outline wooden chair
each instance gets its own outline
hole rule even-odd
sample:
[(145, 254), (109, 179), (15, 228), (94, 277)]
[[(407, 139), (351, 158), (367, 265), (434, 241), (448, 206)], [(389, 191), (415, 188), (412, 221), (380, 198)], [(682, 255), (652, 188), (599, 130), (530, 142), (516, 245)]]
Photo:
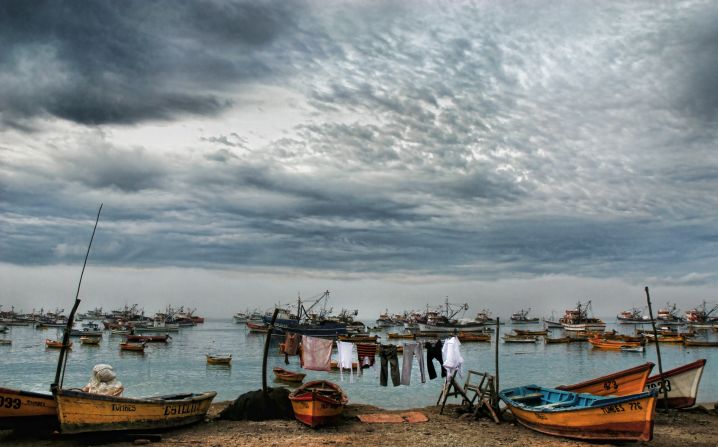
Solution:
[[(464, 395), (462, 405), (468, 403), (469, 411), (473, 408), (473, 412), (476, 418), (480, 417), (482, 413), (486, 413), (497, 423), (501, 422), (498, 409), (498, 395), (495, 386), (495, 378), (490, 374), (473, 370), (469, 370), (467, 376), (466, 381), (463, 387)], [(471, 398), (467, 397), (471, 394)]]

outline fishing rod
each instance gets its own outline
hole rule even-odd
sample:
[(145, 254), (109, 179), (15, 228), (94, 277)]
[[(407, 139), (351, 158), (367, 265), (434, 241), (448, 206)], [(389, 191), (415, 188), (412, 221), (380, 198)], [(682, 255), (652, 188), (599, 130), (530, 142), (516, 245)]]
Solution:
[(51, 385), (51, 390), (53, 393), (62, 388), (64, 377), (65, 368), (68, 356), (66, 355), (68, 347), (70, 334), (74, 321), (74, 317), (81, 300), (79, 298), (80, 289), (91, 247), (99, 220), (103, 204), (101, 202), (97, 215), (96, 220), (88, 246), (81, 273), (79, 280), (74, 304), (70, 313), (63, 336), (63, 340), (58, 360), (58, 364), (54, 381)]

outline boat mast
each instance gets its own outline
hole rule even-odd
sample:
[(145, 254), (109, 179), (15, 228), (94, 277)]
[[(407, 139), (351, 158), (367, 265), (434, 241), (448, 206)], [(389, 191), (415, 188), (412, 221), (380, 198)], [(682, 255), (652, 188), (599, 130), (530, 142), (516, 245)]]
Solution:
[(92, 244), (100, 216), (103, 204), (101, 204), (98, 210), (96, 220), (88, 246), (77, 288), (75, 301), (69, 316), (63, 336), (63, 340), (58, 360), (55, 379), (51, 386), (51, 390), (53, 394), (62, 388), (62, 384), (64, 380), (64, 375), (67, 358), (67, 348), (75, 314), (80, 302), (79, 296), (81, 284)]

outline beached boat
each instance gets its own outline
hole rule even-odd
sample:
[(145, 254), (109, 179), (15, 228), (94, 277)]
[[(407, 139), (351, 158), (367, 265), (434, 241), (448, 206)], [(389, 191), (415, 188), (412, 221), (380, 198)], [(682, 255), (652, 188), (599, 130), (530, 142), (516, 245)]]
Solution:
[(635, 342), (631, 341), (615, 340), (600, 338), (592, 338), (587, 341), (595, 348), (606, 350), (614, 350), (619, 351), (622, 347), (643, 346), (643, 342)]
[(124, 342), (126, 343), (121, 343), (119, 344), (120, 350), (125, 351), (140, 352), (144, 352), (145, 347), (145, 343), (140, 343)]
[(166, 343), (172, 337), (168, 334), (160, 335), (142, 335), (128, 334), (125, 339), (129, 342), (144, 343), (142, 342), (153, 343)]
[[(671, 408), (685, 408), (695, 405), (700, 381), (706, 363), (706, 359), (700, 359), (696, 361), (665, 372), (662, 377), (668, 392), (668, 406)], [(659, 374), (648, 378), (645, 387), (646, 391), (654, 389), (658, 389), (659, 405), (663, 405), (664, 393), (664, 389), (661, 385), (661, 379)]]
[(276, 379), (287, 382), (298, 383), (302, 382), (307, 374), (301, 373), (293, 372), (280, 367), (276, 367), (272, 369)]
[(53, 426), (57, 424), (57, 413), (56, 404), (51, 394), (47, 394), (4, 388), (0, 388), (0, 429), (12, 429), (22, 427), (31, 427), (38, 428), (41, 426)]
[(626, 396), (608, 397), (558, 390), (531, 385), (503, 390), (499, 393), (500, 397), (515, 416), (517, 421), (528, 428), (542, 433), (564, 437), (588, 440), (613, 441), (650, 441), (653, 436), (656, 396), (655, 391)]
[(535, 336), (528, 336), (508, 335), (503, 336), (504, 343), (536, 343), (539, 339)]
[(289, 395), (296, 419), (305, 424), (313, 428), (333, 422), (343, 411), (345, 406), (348, 402), (348, 398), (339, 385), (323, 380), (311, 381), (299, 387)]
[(60, 389), (54, 394), (62, 433), (66, 434), (88, 432), (141, 430), (162, 429), (195, 423), (204, 419), (216, 392), (192, 393), (140, 398), (113, 397), (74, 390)]
[(718, 341), (693, 340), (689, 339), (684, 339), (683, 344), (687, 347), (718, 347)]
[(416, 338), (416, 335), (412, 333), (388, 333), (387, 335), (389, 339), (408, 339), (412, 340)]
[[(50, 339), (46, 339), (45, 342), (45, 346), (48, 348), (61, 349), (63, 346), (63, 342), (61, 341), (54, 340)], [(73, 344), (72, 342), (68, 342), (67, 349), (71, 348)]]
[(99, 345), (102, 338), (100, 337), (87, 336), (84, 336), (80, 337), (80, 343), (83, 345), (95, 345), (93, 346)]
[(207, 364), (218, 365), (230, 365), (232, 358), (231, 354), (213, 355), (207, 354), (206, 357)]
[(588, 393), (600, 396), (611, 395), (624, 396), (643, 392), (650, 373), (654, 366), (653, 362), (648, 362), (641, 365), (571, 385), (566, 385), (556, 386), (557, 390), (570, 391), (578, 393)]

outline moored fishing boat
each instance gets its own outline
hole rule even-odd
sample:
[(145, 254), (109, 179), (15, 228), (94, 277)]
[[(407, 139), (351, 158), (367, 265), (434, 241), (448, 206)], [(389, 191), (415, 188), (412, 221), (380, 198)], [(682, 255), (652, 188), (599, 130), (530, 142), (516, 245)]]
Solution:
[(688, 347), (718, 347), (718, 341), (710, 341), (698, 340), (684, 339), (683, 344)]
[(620, 351), (623, 352), (632, 352), (643, 353), (645, 350), (644, 346), (621, 346)]
[(643, 315), (641, 310), (636, 308), (631, 308), (633, 309), (622, 311), (617, 315), (617, 319), (618, 323), (625, 324), (639, 324), (650, 323), (650, 317)]
[(387, 336), (390, 339), (408, 339), (412, 340), (416, 338), (416, 335), (412, 333), (388, 333)]
[(464, 332), (460, 332), (457, 336), (460, 342), (491, 342), (491, 335), (489, 334), (482, 333)]
[(559, 320), (566, 331), (572, 331), (576, 332), (585, 331), (597, 331), (601, 332), (605, 331), (606, 323), (600, 319), (588, 316), (588, 312), (591, 307), (591, 301), (589, 300), (586, 304), (578, 303), (576, 309), (567, 309), (564, 316)]
[(556, 338), (544, 337), (544, 342), (547, 344), (552, 344), (569, 343), (572, 341), (572, 337), (558, 337)]
[(11, 429), (23, 427), (30, 427), (37, 428), (46, 426), (51, 427), (57, 425), (57, 411), (56, 404), (51, 394), (47, 394), (11, 389), (0, 387), (0, 429)]
[(534, 324), (540, 321), (538, 317), (530, 318), (527, 316), (531, 309), (530, 308), (525, 310), (521, 308), (521, 310), (512, 314), (510, 318), (511, 324)]
[(262, 323), (256, 323), (254, 322), (248, 321), (245, 323), (250, 332), (255, 333), (267, 333), (269, 329), (269, 325)]
[(624, 396), (643, 392), (648, 379), (649, 374), (655, 365), (651, 361), (641, 365), (602, 376), (571, 385), (566, 385), (556, 386), (557, 390), (570, 391), (578, 393), (588, 393), (600, 396), (611, 395)]
[(153, 343), (166, 343), (172, 337), (168, 334), (162, 335), (145, 335), (127, 334), (126, 339), (129, 342), (144, 343), (142, 342)]
[(94, 346), (99, 345), (100, 342), (102, 338), (101, 337), (83, 336), (81, 337), (80, 338), (80, 343), (83, 345), (89, 345)]
[(512, 330), (518, 335), (523, 336), (544, 336), (548, 334), (548, 329), (540, 330), (529, 330), (516, 329)]
[[(706, 359), (700, 359), (696, 361), (664, 372), (663, 377), (663, 381), (668, 392), (668, 406), (671, 408), (685, 408), (695, 405), (699, 386), (703, 371), (706, 363)], [(663, 405), (664, 393), (664, 388), (661, 382), (661, 376), (657, 375), (648, 378), (645, 387), (646, 391), (654, 389), (658, 389), (659, 405)]]
[(528, 336), (508, 335), (503, 336), (504, 343), (536, 343), (539, 339), (535, 336)]
[(204, 420), (205, 416), (216, 393), (212, 391), (195, 394), (191, 393), (139, 398), (116, 397), (65, 389), (56, 391), (55, 397), (61, 432), (65, 434), (89, 432), (161, 429), (186, 425)]
[(232, 355), (230, 354), (213, 355), (207, 354), (206, 357), (207, 364), (218, 365), (231, 365)]
[(606, 350), (619, 350), (623, 347), (643, 346), (643, 342), (626, 341), (620, 340), (615, 340), (600, 338), (592, 338), (587, 341), (595, 348)]
[[(45, 346), (48, 348), (61, 349), (63, 346), (63, 342), (61, 341), (54, 340), (50, 339), (46, 339), (45, 342)], [(68, 349), (72, 347), (73, 343), (72, 342), (68, 342), (67, 347)]]
[(655, 391), (626, 396), (608, 397), (558, 390), (531, 385), (503, 390), (498, 395), (515, 416), (517, 421), (526, 427), (536, 431), (552, 435), (579, 439), (609, 441), (650, 441), (653, 436), (653, 431), (656, 400)]
[(295, 390), (289, 395), (296, 419), (305, 424), (313, 428), (333, 422), (343, 411), (345, 406), (348, 402), (348, 398), (339, 385), (323, 380), (309, 381)]
[(305, 373), (301, 373), (290, 371), (280, 367), (273, 368), (273, 373), (275, 374), (275, 378), (282, 381), (295, 383), (299, 383), (303, 381), (306, 375)]
[(145, 343), (140, 343), (126, 342), (124, 343), (120, 343), (119, 346), (121, 351), (142, 352), (144, 352), (145, 347)]
[(340, 335), (337, 340), (341, 341), (359, 343), (376, 343), (379, 337), (378, 335)]

